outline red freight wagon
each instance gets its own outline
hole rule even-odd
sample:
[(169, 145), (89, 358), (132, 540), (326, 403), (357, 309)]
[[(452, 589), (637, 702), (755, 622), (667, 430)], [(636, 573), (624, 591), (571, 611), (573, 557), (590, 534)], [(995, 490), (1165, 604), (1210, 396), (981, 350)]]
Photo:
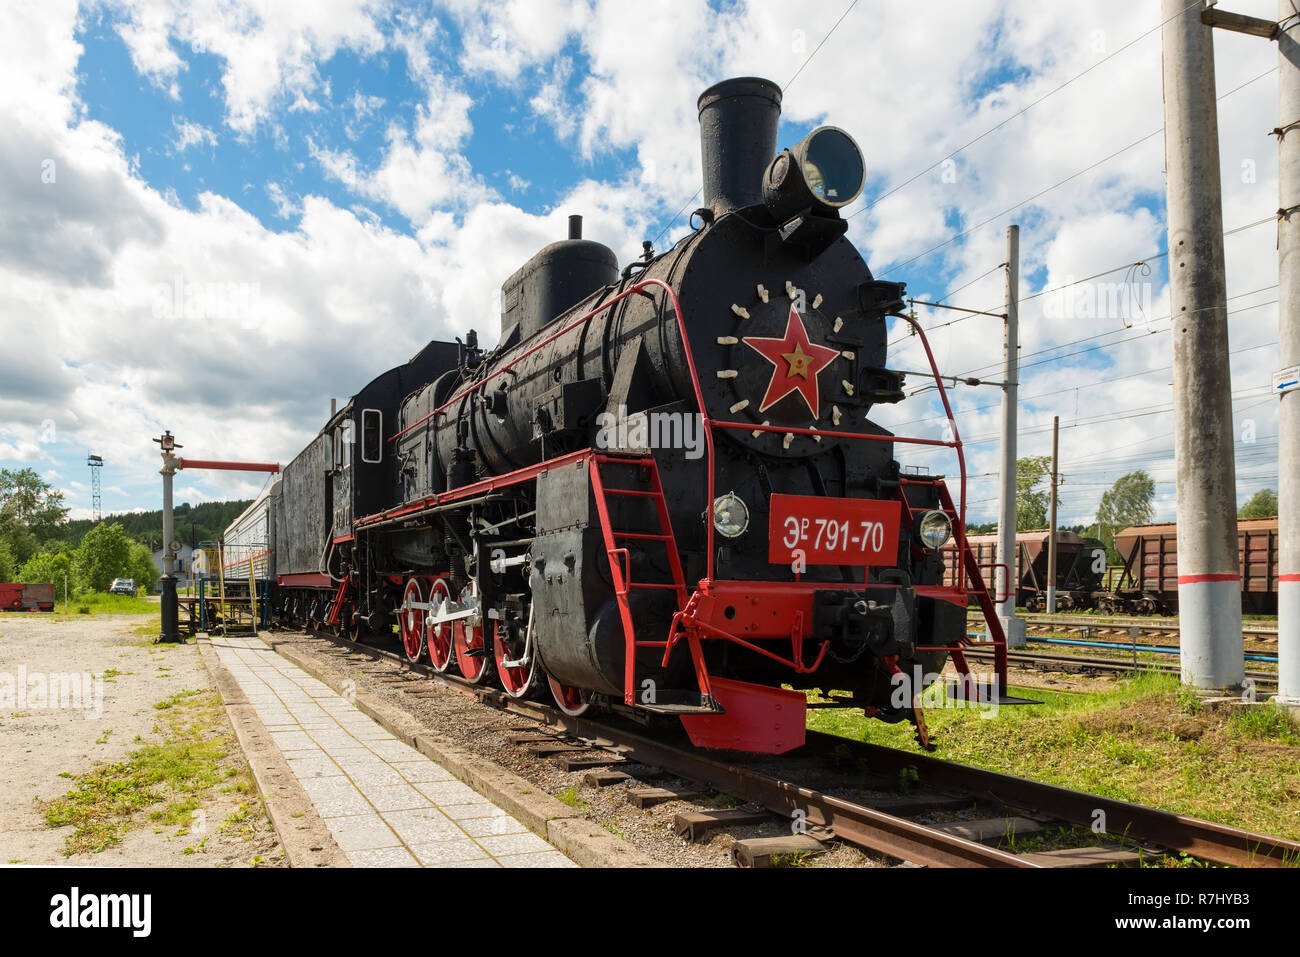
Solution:
[[(1116, 534), (1115, 545), (1125, 563), (1117, 589), (1127, 597), (1131, 595), (1148, 609), (1176, 613), (1178, 589), (1177, 535), (1176, 524), (1153, 524), (1130, 527)], [(1249, 614), (1275, 614), (1277, 610), (1278, 558), (1277, 517), (1261, 519), (1242, 519), (1237, 522), (1239, 564), (1242, 581), (1242, 611)]]
[(0, 583), (0, 610), (11, 611), (31, 611), (52, 612), (54, 608), (54, 589), (52, 584), (36, 584)]

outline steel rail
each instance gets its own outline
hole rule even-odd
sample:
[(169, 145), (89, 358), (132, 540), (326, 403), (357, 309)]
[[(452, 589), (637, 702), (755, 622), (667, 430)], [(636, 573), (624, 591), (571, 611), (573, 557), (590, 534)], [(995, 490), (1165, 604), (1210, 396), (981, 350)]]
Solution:
[[(1025, 615), (1021, 616), (1027, 625), (1060, 625), (1066, 627), (1078, 627), (1082, 626), (1099, 629), (1124, 629), (1135, 627), (1144, 630), (1166, 632), (1177, 632), (1179, 628), (1178, 619), (1128, 618), (1115, 618), (1111, 616), (1092, 617), (1080, 615), (1056, 614), (1054, 615)], [(1243, 633), (1248, 635), (1277, 636), (1277, 625), (1269, 626), (1256, 622), (1243, 626)], [(968, 617), (982, 620), (982, 616), (973, 609)]]
[[(1155, 662), (1138, 662), (1136, 667), (1132, 661), (1119, 658), (1099, 658), (1080, 655), (1059, 655), (1043, 652), (1014, 651), (1008, 653), (1010, 662), (1019, 662), (1025, 664), (1049, 664), (1076, 665), (1081, 670), (1106, 670), (1117, 672), (1155, 671), (1176, 675), (1181, 673), (1178, 665)], [(1276, 687), (1277, 677), (1275, 673), (1256, 671), (1247, 671), (1244, 676), (1254, 681), (1257, 687)], [(981, 649), (967, 650), (965, 654), (979, 658), (991, 657), (990, 653)]]
[[(474, 697), (487, 705), (539, 721), (574, 736), (586, 738), (638, 762), (649, 764), (761, 805), (787, 819), (802, 810), (806, 822), (829, 830), (838, 838), (875, 852), (925, 866), (1041, 867), (1031, 860), (775, 777), (593, 718), (570, 716), (539, 702), (513, 698), (498, 689), (465, 683), (420, 664), (413, 664), (397, 653), (325, 633), (317, 635), (351, 651), (394, 662), (453, 691)], [(951, 788), (1013, 808), (1050, 816), (1080, 827), (1093, 827), (1098, 809), (1105, 814), (1106, 831), (1140, 843), (1182, 851), (1210, 861), (1236, 866), (1294, 866), (1300, 862), (1300, 843), (1126, 802), (904, 751), (808, 730), (808, 747), (818, 754), (848, 747), (866, 758), (873, 768), (916, 768), (924, 785)]]
[[(1187, 853), (1214, 862), (1243, 867), (1293, 867), (1300, 863), (1300, 842), (1264, 834), (1085, 792), (1017, 777), (998, 772), (877, 745), (850, 741), (850, 746), (878, 766), (899, 769), (915, 766), (921, 783), (951, 787), (1010, 806), (1053, 817), (1081, 827), (1092, 827), (1098, 820), (1097, 811), (1103, 812), (1106, 833)], [(841, 747), (845, 739), (809, 730), (809, 743), (818, 748)]]

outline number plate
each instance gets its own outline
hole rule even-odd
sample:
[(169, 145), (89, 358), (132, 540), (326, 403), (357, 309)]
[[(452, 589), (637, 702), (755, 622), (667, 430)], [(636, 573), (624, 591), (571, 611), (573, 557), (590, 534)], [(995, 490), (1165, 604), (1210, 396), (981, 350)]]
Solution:
[(900, 503), (893, 501), (835, 498), (782, 494), (771, 496), (769, 520), (769, 562), (788, 565), (801, 560), (803, 564), (866, 566), (897, 564)]

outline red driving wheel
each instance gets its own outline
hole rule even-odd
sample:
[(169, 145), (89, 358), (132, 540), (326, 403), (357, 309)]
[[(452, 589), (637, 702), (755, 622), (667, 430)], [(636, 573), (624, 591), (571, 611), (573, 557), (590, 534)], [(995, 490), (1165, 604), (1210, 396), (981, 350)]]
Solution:
[[(508, 695), (514, 698), (522, 698), (531, 691), (535, 683), (536, 667), (536, 655), (530, 655), (530, 660), (512, 665), (506, 663), (518, 660), (506, 640), (509, 632), (508, 626), (496, 619), (493, 623), (494, 629), (494, 659), (501, 686)], [(521, 647), (519, 654), (524, 653)]]
[(422, 581), (418, 578), (413, 578), (408, 581), (404, 592), (400, 618), (401, 635), (404, 654), (411, 663), (419, 661), (424, 651), (424, 628), (425, 611), (421, 608), (409, 607), (413, 604), (425, 604), (425, 592)]
[(554, 699), (561, 711), (570, 716), (575, 717), (583, 715), (590, 707), (590, 701), (588, 693), (580, 689), (564, 685), (548, 675), (548, 683)]
[[(426, 644), (430, 663), (437, 673), (445, 673), (450, 665), (453, 657), (453, 623), (444, 622), (426, 626)], [(429, 601), (433, 613), (438, 613), (451, 599), (450, 591), (446, 579), (440, 577), (434, 581), (430, 590)]]
[[(489, 667), (490, 655), (484, 639), (485, 629), (482, 623), (475, 624), (469, 619), (461, 618), (452, 622), (453, 641), (459, 670), (465, 679), (472, 684), (481, 683), (490, 671)], [(460, 599), (461, 605), (476, 605), (478, 600), (477, 586), (472, 582), (461, 591)]]

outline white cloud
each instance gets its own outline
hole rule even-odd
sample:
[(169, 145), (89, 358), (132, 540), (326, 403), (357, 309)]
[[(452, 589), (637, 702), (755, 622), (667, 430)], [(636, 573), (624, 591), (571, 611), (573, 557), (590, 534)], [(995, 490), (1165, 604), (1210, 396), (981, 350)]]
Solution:
[(469, 116), (473, 103), (469, 96), (438, 75), (424, 76), (427, 98), (417, 109), (411, 131), (396, 121), (391, 122), (386, 133), (387, 146), (383, 159), (375, 169), (365, 172), (352, 152), (330, 150), (309, 141), (311, 152), (326, 174), (359, 195), (386, 203), (418, 226), (436, 209), (448, 206), (459, 209), (494, 198), (494, 192), (476, 175), (459, 149), (473, 131)]
[(193, 146), (206, 144), (210, 147), (216, 145), (217, 137), (214, 131), (200, 124), (173, 118), (173, 125), (176, 131), (176, 137), (173, 141), (173, 149), (177, 152), (182, 152)]
[(221, 58), (227, 124), (238, 133), (248, 134), (278, 106), (285, 103), (292, 109), (312, 109), (316, 105), (311, 95), (325, 90), (317, 66), (344, 48), (365, 55), (378, 52), (385, 44), (378, 20), (386, 4), (368, 0), (328, 0), (307, 4), (280, 2), (276, 0), (139, 0), (118, 4), (127, 21), (119, 30), (137, 69), (160, 84), (172, 80), (185, 65), (172, 44)]
[[(807, 0), (803, 4), (671, 2), (647, 9), (622, 2), (443, 3), (464, 39), (460, 48), (432, 17), (356, 0), (302, 7), (263, 0), (148, 0), (123, 6), (120, 31), (138, 71), (174, 91), (196, 50), (217, 58), (227, 127), (244, 135), (264, 124), (285, 156), (301, 148), (278, 121), (286, 110), (315, 110), (312, 124), (342, 112), (349, 141), (375, 122), (386, 132), (377, 159), (319, 136), (307, 142), (310, 159), (357, 198), (351, 209), (294, 190), (286, 179), (261, 184), (281, 219), (301, 215), (292, 231), (273, 233), (230, 200), (204, 193), (192, 211), (143, 181), (115, 130), (87, 120), (76, 95), (75, 4), (7, 5), (0, 28), (0, 158), (15, 175), (0, 182), (0, 315), (35, 347), (20, 366), (0, 368), (0, 451), (43, 461), (36, 424), (55, 417), (61, 440), (95, 445), (149, 483), (156, 466), (141, 438), (167, 426), (210, 453), (285, 459), (320, 422), (331, 388), (345, 393), (431, 337), (496, 329), (492, 300), (499, 282), (540, 246), (564, 235), (564, 214), (584, 212), (588, 232), (630, 258), (658, 215), (679, 208), (700, 185), (695, 99), (706, 85), (730, 75), (759, 74), (785, 84), (843, 11), (843, 0)], [(1156, 5), (1102, 0), (1085, 9), (1030, 1), (969, 0), (921, 23), (902, 0), (854, 9), (785, 93), (783, 141), (820, 121), (846, 127), (864, 147), (873, 189), (900, 189), (850, 225), (876, 274), (1060, 182), (1038, 200), (891, 274), (924, 296), (972, 282), (952, 301), (977, 308), (1001, 308), (1005, 224), (1020, 220), (1023, 287), (1026, 294), (1153, 254), (1162, 240), (1157, 209), (1164, 189), (1159, 135), (1080, 176), (1072, 174), (1161, 127), (1160, 37), (1155, 32), (990, 135), (976, 138), (1159, 22)], [(1052, 414), (1062, 416), (1066, 521), (1086, 521), (1104, 483), (1145, 455), (1160, 482), (1162, 509), (1172, 505), (1172, 445), (1168, 407), (1169, 334), (1125, 329), (1122, 317), (1054, 313), (1042, 297), (1022, 306), (1023, 355), (1099, 335), (1075, 348), (1131, 340), (1055, 363), (1025, 365), (1021, 454), (1046, 453)], [(518, 172), (473, 168), (467, 160), (477, 118), (469, 90), (495, 84), (515, 93), (532, 121), (548, 127), (582, 159), (624, 150), (635, 160), (611, 182), (580, 181), (552, 210), (525, 213), (486, 184), (502, 174), (513, 191), (529, 187)], [(1275, 76), (1234, 93), (1221, 109), (1225, 226), (1254, 222), (1276, 210)], [(1274, 305), (1232, 316), (1233, 372), (1242, 417), (1256, 417), (1260, 437), (1276, 434), (1275, 409), (1248, 394), (1270, 371), (1277, 324)], [(323, 63), (344, 49), (368, 57), (400, 52), (423, 97), (412, 111), (357, 90), (333, 107)], [(156, 293), (179, 276), (183, 282), (256, 285), (255, 309), (234, 324), (155, 318)], [(953, 394), (969, 449), (972, 502), (994, 496), (998, 390), (962, 387)], [(1226, 240), (1229, 292), (1236, 310), (1275, 298), (1276, 255), (1268, 225)], [(943, 371), (998, 376), (998, 320), (978, 316), (934, 331), (932, 340)], [(1260, 40), (1216, 34), (1220, 93), (1262, 72)], [(938, 433), (935, 406), (921, 398), (878, 414), (900, 432)], [(1267, 448), (1242, 446), (1242, 492), (1254, 491), (1269, 467)], [(203, 486), (251, 495), (257, 483), (237, 476), (204, 477)], [(917, 368), (924, 358), (912, 339), (890, 354), (894, 367)], [(216, 131), (178, 128), (178, 148), (215, 143)], [(951, 470), (950, 461), (899, 447), (899, 458)], [(395, 210), (414, 224), (410, 232), (386, 228), (376, 211)], [(1145, 291), (1158, 318), (1167, 308), (1168, 290), (1160, 282)], [(364, 330), (384, 329), (383, 347), (358, 349)], [(1265, 0), (1240, 0), (1241, 12), (1273, 16)], [(972, 140), (953, 162), (908, 179)], [(165, 348), (179, 334), (203, 351)], [(928, 328), (953, 316), (920, 310)], [(40, 181), (48, 159), (57, 182)]]
[(290, 198), (280, 184), (270, 181), (266, 186), (266, 192), (276, 209), (276, 213), (280, 218), (287, 219), (297, 214), (301, 207)]

